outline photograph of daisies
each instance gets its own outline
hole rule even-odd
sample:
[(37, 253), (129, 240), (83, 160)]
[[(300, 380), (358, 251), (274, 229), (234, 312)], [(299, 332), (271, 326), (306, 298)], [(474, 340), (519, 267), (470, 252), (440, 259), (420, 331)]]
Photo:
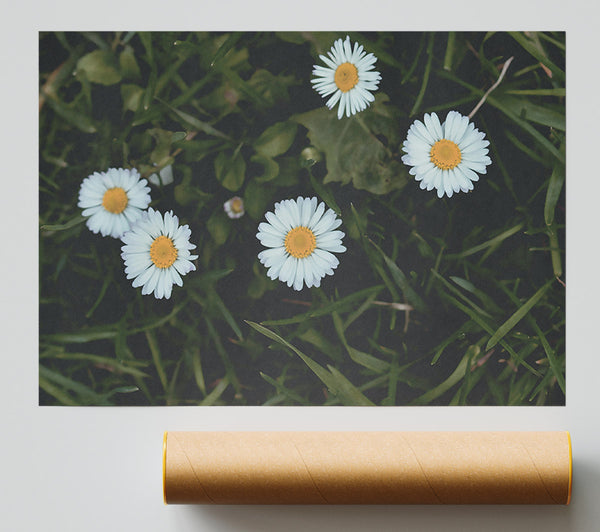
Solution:
[(565, 114), (565, 32), (365, 32), (344, 30), (328, 32), (39, 32), (39, 405), (207, 405), (259, 406), (565, 405)]

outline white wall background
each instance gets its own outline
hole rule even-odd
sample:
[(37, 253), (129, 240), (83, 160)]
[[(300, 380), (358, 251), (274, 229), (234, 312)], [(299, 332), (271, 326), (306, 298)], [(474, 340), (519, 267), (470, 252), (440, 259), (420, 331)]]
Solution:
[[(203, 2), (120, 2), (109, 0), (91, 5), (62, 0), (40, 4), (26, 0), (5, 9), (0, 45), (2, 81), (0, 214), (3, 228), (0, 243), (1, 286), (0, 445), (0, 530), (12, 531), (211, 531), (398, 531), (600, 531), (600, 445), (598, 386), (600, 372), (598, 340), (598, 199), (600, 191), (598, 148), (599, 99), (596, 14), (590, 2), (500, 0), (488, 3), (462, 0), (435, 2), (348, 1), (334, 6), (317, 1), (277, 2), (228, 2), (216, 7)], [(567, 406), (551, 408), (305, 408), (230, 407), (186, 408), (54, 408), (37, 406), (37, 36), (38, 30), (239, 29), (506, 30), (566, 30), (568, 90), (567, 223)], [(164, 430), (570, 430), (573, 438), (574, 466), (573, 498), (570, 507), (514, 506), (348, 506), (214, 506), (164, 506), (162, 500), (162, 435)]]

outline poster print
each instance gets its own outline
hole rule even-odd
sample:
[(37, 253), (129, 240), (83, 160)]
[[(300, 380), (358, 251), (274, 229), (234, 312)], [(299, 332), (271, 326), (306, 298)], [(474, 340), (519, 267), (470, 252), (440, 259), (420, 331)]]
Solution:
[(565, 34), (560, 32), (306, 32), (43, 32), (39, 34), (39, 219), (39, 405), (565, 405)]

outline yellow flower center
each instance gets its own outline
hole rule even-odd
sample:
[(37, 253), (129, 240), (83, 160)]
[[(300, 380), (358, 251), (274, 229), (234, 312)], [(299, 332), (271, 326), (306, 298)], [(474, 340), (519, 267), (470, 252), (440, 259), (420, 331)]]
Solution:
[(230, 203), (230, 207), (233, 212), (237, 214), (238, 214), (243, 211), (243, 201), (242, 199), (238, 197), (233, 197)]
[(301, 225), (290, 230), (285, 237), (284, 245), (287, 252), (292, 256), (296, 258), (306, 258), (312, 254), (316, 247), (316, 238), (313, 232), (308, 228)]
[(169, 268), (176, 261), (178, 254), (177, 250), (174, 245), (173, 241), (169, 238), (163, 235), (156, 238), (151, 245), (150, 250), (150, 256), (152, 261), (156, 267), (164, 269), (165, 268)]
[(336, 85), (342, 92), (346, 92), (350, 90), (357, 84), (359, 80), (357, 68), (351, 63), (347, 62), (338, 66), (334, 76), (334, 80)]
[(461, 152), (457, 144), (452, 141), (445, 139), (441, 139), (433, 145), (430, 151), (430, 161), (439, 168), (443, 170), (447, 170), (455, 168), (461, 161)]
[(102, 204), (105, 209), (110, 212), (115, 214), (119, 214), (124, 211), (127, 206), (128, 202), (128, 198), (126, 193), (124, 189), (120, 187), (115, 187), (107, 190), (104, 194)]

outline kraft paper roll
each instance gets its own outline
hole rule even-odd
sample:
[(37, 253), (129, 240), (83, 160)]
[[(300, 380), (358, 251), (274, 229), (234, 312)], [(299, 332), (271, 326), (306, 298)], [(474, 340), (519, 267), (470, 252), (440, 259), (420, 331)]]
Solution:
[(192, 504), (568, 504), (570, 500), (572, 469), (571, 446), (569, 432), (165, 432), (163, 449), (163, 482), (165, 503)]

